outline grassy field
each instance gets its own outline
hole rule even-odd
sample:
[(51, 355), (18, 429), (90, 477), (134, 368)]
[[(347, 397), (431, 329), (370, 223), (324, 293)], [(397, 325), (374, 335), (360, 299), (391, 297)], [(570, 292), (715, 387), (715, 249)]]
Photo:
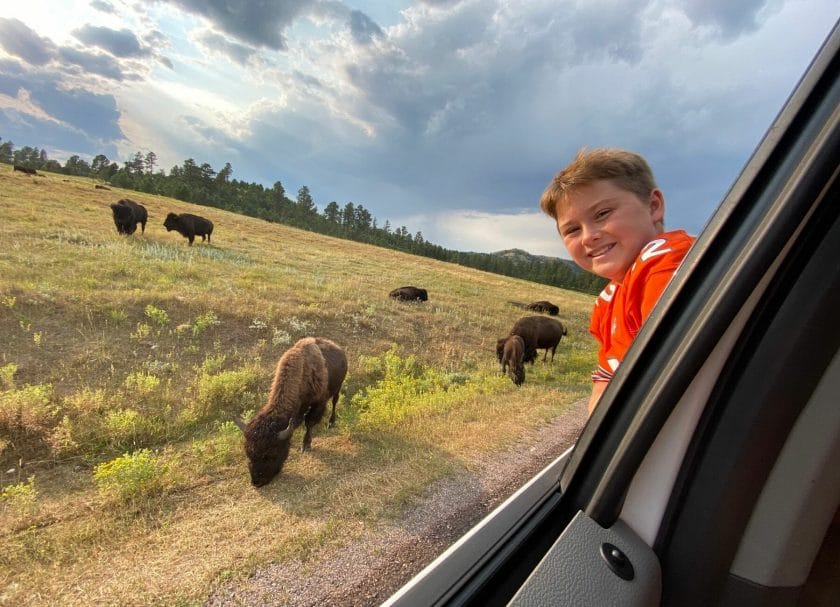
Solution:
[[(217, 583), (247, 574), (260, 564), (329, 551), (394, 517), (431, 483), (515, 441), (527, 429), (547, 422), (589, 391), (588, 372), (595, 364), (595, 345), (585, 329), (593, 297), (281, 226), (219, 210), (134, 192), (96, 189), (92, 180), (46, 173), (32, 178), (0, 165), (0, 568), (0, 605), (197, 605)], [(250, 485), (239, 431), (230, 420), (233, 414), (249, 415), (264, 403), (277, 359), (295, 340), (308, 335), (326, 336), (345, 348), (351, 366), (338, 407), (337, 428), (318, 427), (311, 452), (300, 454), (301, 430), (281, 475), (259, 491)], [(499, 373), (494, 344), (525, 311), (508, 304), (542, 299), (556, 303), (569, 330), (552, 365), (538, 360), (519, 389)], [(197, 213), (214, 221), (213, 243), (188, 246), (185, 238), (161, 226), (169, 211)], [(150, 213), (145, 235), (118, 236), (108, 205), (125, 196), (143, 203)], [(422, 304), (393, 302), (386, 295), (392, 288), (410, 284), (428, 288), (430, 300)]]

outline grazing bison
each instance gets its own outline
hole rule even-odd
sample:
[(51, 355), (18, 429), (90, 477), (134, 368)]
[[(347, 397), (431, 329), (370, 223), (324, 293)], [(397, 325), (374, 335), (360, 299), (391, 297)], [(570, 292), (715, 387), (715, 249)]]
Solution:
[(167, 231), (175, 230), (188, 239), (190, 247), (196, 236), (200, 236), (209, 243), (212, 232), (214, 227), (211, 221), (200, 216), (185, 213), (181, 214), (169, 213), (164, 222), (164, 226)]
[(308, 337), (300, 340), (284, 353), (277, 365), (268, 401), (246, 425), (239, 417), (234, 419), (244, 434), (244, 443), (252, 484), (257, 487), (267, 484), (279, 473), (289, 453), (291, 437), (296, 427), (305, 422), (306, 430), (302, 446), (302, 452), (311, 449), (311, 429), (323, 418), (328, 400), (332, 398), (332, 411), (327, 427), (334, 425), (336, 416), (335, 408), (348, 367), (346, 355), (340, 347), (328, 339), (317, 337)]
[(559, 314), (559, 307), (548, 301), (542, 300), (540, 301), (534, 302), (527, 305), (526, 308), (531, 311), (547, 313), (550, 315), (555, 316)]
[(37, 171), (34, 169), (20, 165), (15, 164), (13, 167), (13, 172), (16, 171), (22, 172), (26, 174), (33, 175), (37, 175)]
[(537, 354), (537, 349), (545, 349), (544, 360), (548, 359), (548, 351), (551, 350), (551, 362), (553, 360), (557, 346), (563, 336), (568, 333), (560, 321), (542, 316), (526, 316), (516, 322), (507, 337), (497, 339), (497, 357), (501, 363), (506, 342), (512, 335), (518, 335), (524, 340), (524, 362), (534, 362)]
[(393, 298), (400, 301), (428, 301), (428, 294), (426, 289), (414, 287), (415, 286), (405, 286), (393, 290), (389, 293), (389, 297)]
[(501, 361), (502, 369), (502, 373), (507, 373), (515, 385), (520, 386), (524, 381), (525, 376), (524, 363), (524, 356), (525, 346), (524, 341), (520, 335), (512, 335), (505, 339)]
[(136, 231), (137, 223), (141, 224), (141, 233), (144, 233), (148, 215), (144, 206), (129, 199), (122, 199), (110, 205), (113, 215), (114, 223), (119, 234), (131, 235)]

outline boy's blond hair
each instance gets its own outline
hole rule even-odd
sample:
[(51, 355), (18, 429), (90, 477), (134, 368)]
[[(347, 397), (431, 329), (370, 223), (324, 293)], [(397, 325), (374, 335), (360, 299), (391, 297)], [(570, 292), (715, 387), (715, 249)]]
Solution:
[(569, 193), (578, 188), (600, 180), (608, 180), (618, 187), (634, 193), (642, 200), (647, 200), (651, 192), (657, 188), (652, 172), (646, 160), (640, 154), (617, 148), (598, 148), (591, 150), (582, 148), (571, 163), (556, 174), (541, 196), (540, 203), (541, 210), (557, 221), (558, 205), (564, 203)]

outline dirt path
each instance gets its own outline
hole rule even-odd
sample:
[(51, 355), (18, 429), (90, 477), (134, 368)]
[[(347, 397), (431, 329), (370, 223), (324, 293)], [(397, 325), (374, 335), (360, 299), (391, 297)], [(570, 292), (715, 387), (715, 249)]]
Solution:
[(406, 512), (399, 524), (384, 526), (364, 539), (316, 562), (289, 562), (260, 569), (249, 579), (221, 587), (206, 600), (205, 607), (226, 607), (235, 605), (309, 607), (324, 605), (339, 607), (368, 607), (380, 604), (455, 541), (459, 537), (574, 442), (586, 420), (586, 401), (580, 401), (550, 424), (528, 433), (514, 448), (495, 458), (479, 471), (460, 474), (436, 485), (424, 500)]

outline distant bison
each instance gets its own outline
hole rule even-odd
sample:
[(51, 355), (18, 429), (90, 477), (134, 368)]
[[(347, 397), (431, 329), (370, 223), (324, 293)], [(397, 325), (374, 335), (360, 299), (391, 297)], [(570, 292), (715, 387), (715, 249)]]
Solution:
[(307, 337), (301, 339), (282, 355), (277, 365), (268, 401), (247, 424), (239, 416), (233, 419), (244, 433), (244, 443), (252, 484), (257, 487), (267, 484), (280, 472), (289, 453), (292, 434), (301, 423), (305, 424), (306, 431), (302, 443), (302, 452), (311, 449), (312, 428), (320, 422), (325, 412), (328, 401), (332, 400), (332, 410), (328, 426), (333, 426), (336, 418), (336, 405), (348, 367), (347, 358), (342, 348), (330, 340), (322, 337)]
[(164, 226), (167, 231), (175, 230), (188, 239), (190, 245), (192, 245), (196, 236), (201, 236), (203, 241), (210, 242), (210, 238), (214, 227), (213, 223), (209, 220), (200, 216), (185, 213), (181, 214), (169, 213), (164, 222)]
[(402, 301), (428, 301), (428, 294), (426, 289), (414, 287), (415, 286), (405, 286), (393, 290), (389, 293), (389, 297)]
[(141, 233), (144, 233), (148, 216), (146, 208), (144, 206), (129, 199), (122, 199), (110, 205), (113, 215), (114, 223), (119, 234), (131, 235), (136, 231), (137, 223), (141, 224)]
[(14, 166), (13, 164), (13, 171), (17, 171), (32, 175), (37, 175), (37, 171), (34, 169), (20, 165), (15, 164)]
[(541, 300), (529, 304), (525, 307), (531, 311), (547, 313), (550, 315), (555, 316), (559, 314), (559, 307), (549, 301)]
[(512, 335), (505, 339), (501, 361), (502, 373), (507, 373), (515, 385), (520, 386), (524, 381), (525, 376), (524, 363), (524, 354), (525, 346), (524, 341), (520, 335)]
[(505, 345), (510, 336), (519, 335), (524, 340), (524, 350), (523, 361), (534, 363), (538, 349), (545, 349), (544, 360), (547, 360), (548, 352), (550, 349), (552, 362), (557, 347), (562, 337), (568, 333), (562, 323), (557, 320), (541, 316), (528, 316), (520, 319), (514, 324), (508, 336), (497, 340), (497, 346), (496, 350), (498, 359), (502, 363)]

